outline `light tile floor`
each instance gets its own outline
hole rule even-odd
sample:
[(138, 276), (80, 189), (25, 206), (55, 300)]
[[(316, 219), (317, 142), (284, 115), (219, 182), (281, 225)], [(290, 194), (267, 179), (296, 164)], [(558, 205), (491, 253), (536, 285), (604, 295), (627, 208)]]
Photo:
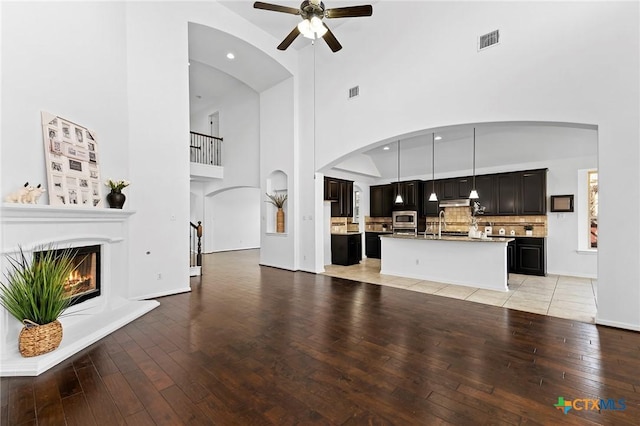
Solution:
[(509, 292), (502, 292), (475, 288), (380, 274), (380, 260), (365, 258), (360, 264), (348, 266), (325, 265), (325, 275), (351, 279), (358, 281), (388, 286), (453, 298), (529, 312), (576, 320), (594, 324), (597, 309), (595, 295), (596, 280), (578, 277), (551, 275), (544, 277), (513, 274), (509, 275)]

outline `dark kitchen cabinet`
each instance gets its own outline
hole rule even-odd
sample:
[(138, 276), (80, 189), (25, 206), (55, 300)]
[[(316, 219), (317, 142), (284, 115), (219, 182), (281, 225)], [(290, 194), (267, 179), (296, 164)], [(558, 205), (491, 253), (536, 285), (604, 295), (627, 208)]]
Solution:
[(439, 181), (441, 194), (438, 194), (440, 199), (445, 200), (464, 199), (469, 197), (472, 185), (472, 177), (461, 177), (459, 178), (452, 178)]
[(353, 182), (345, 180), (325, 177), (325, 200), (327, 200), (327, 196), (332, 197), (331, 212), (332, 217), (353, 217)]
[(440, 181), (435, 180), (435, 185), (433, 181), (427, 181), (423, 182), (423, 204), (422, 215), (429, 217), (437, 217), (440, 210), (439, 205), (439, 201), (428, 201), (430, 196), (433, 191), (440, 201)]
[(476, 176), (476, 187), (479, 197), (478, 201), (481, 206), (485, 207), (484, 215), (492, 215), (496, 214), (495, 180), (495, 175), (483, 175), (481, 176)]
[(370, 187), (370, 217), (391, 217), (392, 215), (395, 191), (393, 183), (386, 185), (378, 185)]
[(439, 195), (439, 199), (444, 200), (450, 200), (458, 198), (458, 192), (457, 179), (445, 179), (440, 181), (440, 185), (441, 193), (437, 195)]
[(394, 210), (413, 210), (418, 211), (418, 214), (421, 215), (422, 205), (422, 181), (414, 180), (416, 181), (407, 181), (398, 183), (394, 195), (397, 195), (399, 190), (402, 196), (403, 202), (396, 205), (394, 197)]
[(381, 259), (381, 243), (380, 236), (385, 233), (373, 232), (365, 232), (365, 254), (367, 258), (372, 258)]
[(455, 198), (460, 199), (469, 198), (472, 187), (473, 177), (466, 177), (464, 178), (457, 178), (458, 196)]
[(495, 192), (496, 214), (499, 215), (518, 215), (518, 200), (517, 196), (519, 173), (503, 173), (495, 176)]
[(515, 240), (515, 251), (516, 255), (514, 272), (522, 274), (544, 276), (546, 275), (545, 238), (531, 237), (517, 237)]
[(405, 210), (414, 210), (418, 211), (418, 215), (422, 217), (422, 181), (416, 180), (401, 183), (402, 193), (402, 199), (404, 206)]
[(331, 201), (339, 201), (340, 191), (339, 184), (340, 180), (334, 178), (326, 177), (324, 179), (324, 200)]
[(542, 215), (546, 214), (546, 175), (547, 169), (536, 170), (521, 172), (520, 175), (519, 214), (524, 215)]
[(516, 271), (516, 240), (515, 240), (508, 242), (507, 249), (507, 268), (509, 273), (515, 273)]
[(349, 265), (358, 264), (362, 258), (362, 252), (361, 241), (362, 235), (359, 233), (355, 234), (331, 234), (331, 254), (332, 264), (347, 266)]

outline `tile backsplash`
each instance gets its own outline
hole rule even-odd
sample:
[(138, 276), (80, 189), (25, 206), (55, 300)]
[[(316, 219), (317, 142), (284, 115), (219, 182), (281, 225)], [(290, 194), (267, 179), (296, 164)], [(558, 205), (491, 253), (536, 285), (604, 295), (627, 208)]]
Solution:
[(352, 218), (342, 217), (331, 217), (331, 233), (338, 233), (359, 232), (359, 223), (352, 223)]
[[(492, 235), (498, 235), (501, 228), (505, 230), (505, 234), (509, 236), (513, 230), (516, 236), (526, 236), (525, 226), (532, 226), (531, 236), (538, 237), (547, 237), (547, 215), (531, 216), (501, 216), (479, 215), (476, 218), (479, 230), (484, 232), (485, 226), (492, 226)], [(458, 232), (468, 232), (471, 221), (471, 215), (469, 207), (445, 207), (444, 224), (443, 230)], [(438, 218), (426, 218), (428, 233), (433, 229), (437, 229), (438, 223)]]

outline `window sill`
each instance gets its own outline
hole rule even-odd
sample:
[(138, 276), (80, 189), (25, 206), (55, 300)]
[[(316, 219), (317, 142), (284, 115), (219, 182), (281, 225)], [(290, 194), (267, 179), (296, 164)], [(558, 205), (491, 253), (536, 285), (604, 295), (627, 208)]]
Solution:
[(575, 251), (579, 254), (586, 255), (597, 255), (598, 252), (597, 249), (579, 249)]

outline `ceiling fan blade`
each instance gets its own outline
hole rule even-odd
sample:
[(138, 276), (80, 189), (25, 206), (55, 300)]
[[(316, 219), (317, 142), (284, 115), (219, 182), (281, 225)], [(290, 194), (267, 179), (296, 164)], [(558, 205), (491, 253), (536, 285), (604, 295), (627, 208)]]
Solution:
[(259, 9), (279, 12), (291, 14), (296, 15), (300, 15), (300, 10), (298, 9), (284, 6), (267, 3), (261, 2), (254, 2), (254, 8)]
[(354, 17), (371, 16), (373, 12), (371, 5), (364, 5), (358, 6), (347, 7), (328, 9), (325, 12), (325, 17), (330, 18), (341, 18)]
[(278, 50), (286, 50), (298, 36), (300, 33), (299, 28), (298, 30), (297, 25), (277, 47)]
[(327, 31), (324, 35), (323, 38), (327, 44), (334, 53), (342, 49), (342, 46), (328, 27), (323, 23), (324, 27), (328, 30)]

